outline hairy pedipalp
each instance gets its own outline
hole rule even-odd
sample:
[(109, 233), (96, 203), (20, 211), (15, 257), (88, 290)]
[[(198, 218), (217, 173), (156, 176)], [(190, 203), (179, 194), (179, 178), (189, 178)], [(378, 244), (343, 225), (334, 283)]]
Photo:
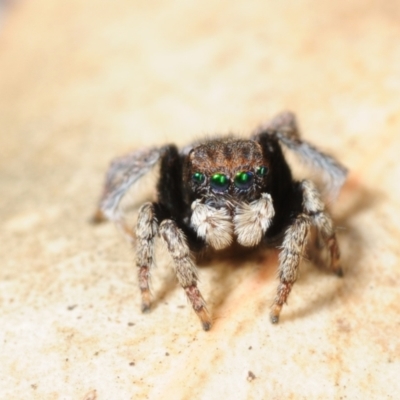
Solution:
[(233, 229), (232, 218), (228, 209), (223, 207), (217, 209), (201, 202), (201, 200), (197, 200), (191, 205), (192, 211), (191, 224), (196, 231), (198, 236), (203, 239), (212, 247), (217, 250), (223, 249), (229, 246), (233, 240)]
[(235, 235), (236, 234), (238, 243), (247, 247), (252, 247), (260, 243), (263, 237), (270, 225), (275, 212), (273, 206), (271, 196), (267, 193), (263, 193), (260, 199), (254, 201), (249, 204), (245, 203), (239, 203), (235, 210), (235, 215), (233, 219)]

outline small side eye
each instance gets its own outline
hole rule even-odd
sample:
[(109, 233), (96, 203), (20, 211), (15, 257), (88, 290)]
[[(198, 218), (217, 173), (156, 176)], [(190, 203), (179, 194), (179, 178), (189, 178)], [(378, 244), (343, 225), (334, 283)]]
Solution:
[(249, 189), (252, 185), (253, 184), (254, 176), (253, 172), (247, 171), (243, 171), (236, 174), (235, 179), (234, 181), (235, 185), (238, 189), (245, 190)]
[(200, 184), (204, 182), (205, 180), (205, 175), (203, 173), (197, 172), (193, 174), (192, 177), (193, 182), (197, 183), (195, 184)]
[(214, 174), (211, 178), (211, 184), (210, 184), (212, 189), (219, 192), (225, 191), (229, 186), (229, 179), (226, 175), (217, 173), (218, 174)]
[(257, 168), (256, 173), (258, 176), (262, 177), (266, 175), (267, 175), (268, 171), (268, 167), (264, 166), (261, 166)]

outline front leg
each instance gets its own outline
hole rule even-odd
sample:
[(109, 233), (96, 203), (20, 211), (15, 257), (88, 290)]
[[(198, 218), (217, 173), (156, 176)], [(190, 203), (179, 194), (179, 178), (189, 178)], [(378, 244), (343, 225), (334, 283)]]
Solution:
[(207, 331), (211, 328), (211, 318), (206, 308), (206, 304), (197, 286), (198, 277), (195, 265), (191, 257), (189, 248), (184, 234), (182, 231), (174, 221), (167, 219), (160, 224), (159, 231), (161, 237), (166, 244), (169, 252), (174, 262), (175, 271), (180, 284), (184, 289), (188, 298), (191, 303), (194, 310), (200, 319), (204, 330)]
[(309, 216), (305, 214), (299, 214), (286, 231), (283, 242), (281, 251), (279, 255), (279, 273), (280, 285), (279, 283), (277, 294), (271, 309), (270, 318), (272, 323), (278, 323), (280, 312), (284, 303), (285, 304), (294, 283), (295, 283), (298, 275), (299, 266), (305, 250), (308, 235), (310, 230), (311, 222)]
[(279, 256), (280, 263), (279, 270), (280, 283), (278, 288), (278, 292), (271, 310), (271, 323), (277, 323), (282, 306), (286, 301), (293, 285), (297, 278), (299, 265), (302, 257), (305, 252), (305, 247), (310, 229), (313, 224), (317, 229), (317, 233), (327, 247), (330, 253), (330, 269), (339, 276), (344, 276), (339, 261), (340, 253), (333, 225), (332, 219), (326, 211), (324, 205), (314, 184), (310, 180), (305, 180), (300, 183), (303, 198), (302, 205), (302, 213), (295, 219), (293, 224), (288, 228), (285, 234), (282, 246), (282, 250)]

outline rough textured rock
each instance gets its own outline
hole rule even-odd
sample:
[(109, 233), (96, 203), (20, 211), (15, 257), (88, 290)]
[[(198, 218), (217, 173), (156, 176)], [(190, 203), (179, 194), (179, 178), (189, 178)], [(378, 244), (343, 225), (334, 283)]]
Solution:
[[(0, 327), (0, 397), (10, 399), (262, 399), (334, 399), (397, 398), (400, 391), (400, 303), (399, 240), (400, 60), (400, 6), (398, 1), (314, 1), (186, 2), (182, 0), (147, 2), (75, 0), (64, 2), (42, 0), (11, 3), (0, 33)], [(296, 111), (305, 137), (340, 158), (351, 170), (350, 179), (332, 209), (339, 231), (345, 275), (341, 280), (306, 262), (277, 326), (269, 324), (268, 310), (276, 288), (277, 255), (272, 252), (242, 260), (211, 261), (200, 268), (201, 288), (215, 319), (212, 331), (204, 332), (174, 279), (171, 267), (161, 248), (153, 278), (154, 308), (150, 315), (141, 315), (132, 250), (110, 223), (94, 227), (86, 222), (94, 207), (109, 159), (136, 147), (173, 141), (182, 144), (205, 133), (236, 131), (246, 135), (260, 122), (284, 108)]]

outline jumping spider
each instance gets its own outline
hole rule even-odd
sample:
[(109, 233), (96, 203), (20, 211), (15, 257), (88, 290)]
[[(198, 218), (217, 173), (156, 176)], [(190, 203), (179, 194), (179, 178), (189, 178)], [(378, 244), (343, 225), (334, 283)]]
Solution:
[[(207, 249), (217, 250), (228, 249), (232, 246), (251, 247), (269, 246), (279, 244), (279, 277), (280, 281), (270, 314), (271, 322), (277, 324), (281, 310), (297, 278), (300, 261), (305, 253), (306, 242), (311, 229), (317, 230), (317, 239), (327, 248), (330, 255), (330, 269), (338, 275), (343, 275), (339, 262), (339, 249), (332, 221), (314, 184), (309, 180), (295, 181), (282, 151), (282, 145), (292, 151), (330, 179), (330, 190), (337, 193), (346, 178), (347, 170), (333, 158), (323, 153), (300, 138), (294, 115), (286, 111), (255, 130), (249, 140), (237, 139), (229, 137), (198, 142), (180, 150), (173, 144), (139, 150), (117, 159), (112, 162), (107, 174), (104, 188), (94, 220), (98, 222), (104, 219), (112, 220), (123, 226), (123, 216), (118, 210), (119, 203), (129, 188), (156, 165), (161, 164), (157, 186), (157, 201), (144, 203), (139, 210), (136, 231), (138, 277), (142, 300), (142, 311), (149, 311), (151, 303), (149, 278), (154, 259), (154, 240), (157, 235), (164, 241), (173, 260), (176, 274), (194, 310), (200, 319), (204, 330), (210, 330), (212, 320), (206, 308), (206, 304), (197, 286), (198, 278), (193, 256)], [(125, 226), (125, 230), (134, 238), (133, 231)]]

